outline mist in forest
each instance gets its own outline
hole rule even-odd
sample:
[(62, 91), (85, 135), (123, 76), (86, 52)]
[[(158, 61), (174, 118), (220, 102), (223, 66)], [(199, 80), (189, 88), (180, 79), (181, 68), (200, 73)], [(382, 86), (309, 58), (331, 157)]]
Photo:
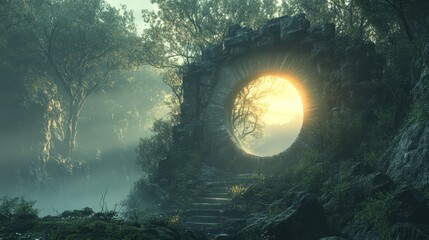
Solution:
[[(21, 99), (15, 99), (23, 93), (9, 91), (1, 94), (1, 119), (3, 126), (0, 139), (1, 155), (0, 192), (2, 196), (23, 196), (27, 199), (35, 200), (41, 216), (48, 215), (55, 215), (66, 210), (90, 207), (99, 212), (103, 206), (111, 210), (120, 211), (120, 204), (127, 196), (134, 182), (144, 174), (141, 169), (136, 163), (136, 149), (140, 138), (149, 136), (152, 123), (155, 119), (165, 118), (169, 110), (165, 104), (168, 88), (162, 81), (158, 73), (150, 68), (140, 68), (117, 73), (116, 77), (120, 80), (117, 85), (96, 93), (89, 97), (80, 115), (76, 140), (76, 148), (72, 155), (73, 161), (65, 159), (51, 151), (60, 145), (55, 135), (61, 135), (64, 130), (59, 126), (54, 127), (55, 121), (51, 121), (50, 142), (51, 147), (50, 159), (45, 166), (50, 175), (45, 180), (42, 187), (34, 183), (35, 176), (32, 162), (38, 162), (40, 150), (44, 140), (46, 127), (43, 122), (47, 117), (40, 108), (36, 108), (32, 103), (26, 103)], [(60, 119), (65, 116), (55, 116)], [(104, 201), (100, 200), (105, 195)]]

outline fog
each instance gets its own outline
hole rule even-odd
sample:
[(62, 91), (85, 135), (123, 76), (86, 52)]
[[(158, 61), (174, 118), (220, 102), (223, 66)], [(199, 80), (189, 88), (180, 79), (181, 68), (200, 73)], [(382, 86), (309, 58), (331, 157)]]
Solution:
[(290, 147), (296, 140), (298, 136), (302, 126), (302, 116), (297, 117), (288, 123), (283, 124), (271, 125), (266, 125), (263, 130), (263, 138), (256, 141), (250, 147), (249, 152), (255, 155), (260, 156), (272, 156), (280, 153), (284, 151)]
[[(116, 77), (121, 80), (116, 85), (105, 89), (90, 96), (82, 110), (79, 120), (76, 143), (76, 148), (72, 155), (70, 163), (58, 164), (61, 159), (55, 153), (55, 148), (59, 148), (59, 143), (55, 141), (55, 133), (51, 129), (51, 153), (49, 161), (45, 163), (46, 170), (49, 174), (45, 179), (43, 187), (33, 183), (36, 174), (32, 164), (40, 161), (38, 155), (43, 137), (41, 124), (45, 116), (39, 114), (35, 105), (23, 106), (26, 104), (8, 101), (1, 103), (2, 123), (10, 125), (2, 128), (0, 139), (1, 156), (0, 161), (0, 196), (23, 196), (27, 199), (37, 201), (35, 206), (41, 211), (40, 216), (55, 215), (66, 210), (79, 209), (90, 207), (97, 211), (101, 211), (100, 200), (105, 194), (105, 203), (109, 210), (120, 210), (120, 204), (127, 196), (134, 182), (145, 174), (136, 163), (137, 155), (135, 151), (140, 138), (149, 136), (152, 122), (156, 119), (165, 117), (169, 110), (165, 104), (165, 97), (169, 88), (163, 83), (158, 73), (148, 67), (136, 70), (118, 73)], [(6, 99), (7, 95), (1, 94), (2, 98)], [(74, 169), (66, 169), (71, 165)]]

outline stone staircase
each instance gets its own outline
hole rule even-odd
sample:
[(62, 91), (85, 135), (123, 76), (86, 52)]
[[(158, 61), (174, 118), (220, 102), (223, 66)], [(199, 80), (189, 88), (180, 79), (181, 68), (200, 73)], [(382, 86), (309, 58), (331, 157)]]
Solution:
[(184, 209), (181, 214), (182, 223), (192, 229), (204, 232), (211, 239), (215, 239), (220, 236), (226, 236), (228, 232), (227, 228), (233, 226), (240, 225), (244, 225), (245, 221), (243, 214), (238, 211), (232, 204), (232, 200), (233, 194), (231, 190), (233, 186), (245, 187), (249, 185), (251, 180), (251, 174), (240, 174), (236, 175), (231, 175), (222, 177), (206, 183), (204, 189), (192, 204), (190, 204), (187, 209)]

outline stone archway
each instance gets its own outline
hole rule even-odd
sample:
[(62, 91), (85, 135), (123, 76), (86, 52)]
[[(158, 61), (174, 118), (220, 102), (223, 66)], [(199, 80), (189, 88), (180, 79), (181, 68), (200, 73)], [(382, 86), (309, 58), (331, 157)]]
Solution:
[[(222, 46), (211, 46), (203, 51), (202, 59), (192, 65), (185, 71), (183, 79), (184, 101), (181, 107), (182, 112), (180, 125), (176, 129), (174, 138), (187, 149), (201, 152), (205, 162), (219, 167), (243, 170), (252, 166), (261, 158), (247, 154), (241, 150), (233, 134), (229, 115), (231, 111), (234, 97), (241, 88), (252, 80), (264, 74), (283, 75), (293, 76), (294, 84), (305, 97), (304, 122), (297, 141), (287, 150), (281, 153), (279, 157), (293, 159), (293, 155), (309, 143), (314, 140), (311, 136), (328, 112), (350, 97), (346, 94), (342, 96), (330, 96), (330, 88), (338, 87), (338, 83), (333, 84), (333, 78), (339, 74), (347, 77), (347, 81), (365, 82), (369, 79), (362, 79), (371, 75), (371, 69), (364, 64), (357, 65), (363, 61), (373, 61), (371, 56), (375, 55), (373, 45), (369, 44), (362, 46), (358, 49), (337, 47), (343, 51), (336, 51), (335, 38), (335, 26), (331, 24), (326, 24), (310, 28), (310, 24), (303, 14), (292, 17), (285, 16), (268, 21), (265, 25), (256, 30), (241, 27), (237, 25), (230, 28)], [(353, 76), (356, 71), (364, 73)]]
[[(218, 81), (213, 90), (213, 92), (203, 113), (203, 125), (206, 133), (210, 138), (210, 147), (220, 152), (239, 152), (241, 157), (256, 159), (260, 157), (250, 155), (243, 152), (233, 133), (231, 119), (230, 115), (233, 105), (234, 98), (241, 89), (250, 82), (255, 79), (266, 74), (281, 76), (286, 76), (292, 80), (292, 84), (297, 88), (305, 100), (304, 109), (304, 120), (301, 132), (293, 147), (298, 147), (296, 146), (306, 141), (308, 132), (306, 129), (311, 129), (313, 121), (317, 116), (317, 104), (320, 100), (320, 95), (316, 87), (318, 80), (316, 72), (314, 72), (315, 66), (301, 55), (293, 56), (286, 52), (263, 52), (255, 53), (238, 58), (232, 63), (228, 63), (219, 67)], [(221, 155), (221, 153), (216, 153), (216, 155)]]

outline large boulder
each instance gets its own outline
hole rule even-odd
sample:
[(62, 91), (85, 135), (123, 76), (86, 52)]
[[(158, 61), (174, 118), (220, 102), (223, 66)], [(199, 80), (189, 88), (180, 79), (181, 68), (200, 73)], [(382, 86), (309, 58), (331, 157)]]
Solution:
[(348, 234), (350, 239), (355, 240), (380, 240), (379, 234), (378, 234), (376, 230), (367, 226), (349, 226), (346, 231), (347, 231)]
[(427, 201), (423, 194), (416, 189), (403, 187), (394, 192), (394, 200), (400, 204), (397, 212), (395, 221), (408, 222), (424, 224), (429, 224), (429, 208), (427, 204)]
[(387, 191), (393, 186), (392, 181), (389, 177), (384, 174), (377, 172), (373, 173), (353, 177), (351, 183), (351, 190), (353, 195), (357, 203), (369, 196), (371, 196), (379, 192)]
[(321, 238), (318, 240), (348, 240), (346, 238), (335, 236), (332, 236), (328, 237)]
[[(340, 199), (333, 193), (329, 193), (332, 195), (329, 201), (327, 201), (325, 206), (329, 209), (333, 208), (332, 210), (336, 211), (339, 201), (348, 201), (343, 204), (348, 205), (352, 202), (357, 204), (361, 202), (368, 197), (381, 192), (387, 191), (392, 189), (393, 185), (392, 180), (386, 175), (382, 173), (375, 171), (369, 166), (365, 164), (358, 162), (352, 166), (347, 174), (347, 178), (342, 180), (348, 186), (344, 191), (343, 195), (346, 196), (345, 199)], [(331, 184), (335, 184), (334, 180)]]
[(280, 37), (282, 41), (290, 42), (293, 41), (301, 40), (305, 35), (310, 26), (310, 22), (306, 19), (304, 14), (299, 14), (292, 17), (286, 17), (281, 19), (280, 26)]
[(266, 238), (274, 240), (288, 239), (299, 240), (313, 240), (329, 235), (328, 225), (325, 216), (323, 206), (320, 204), (315, 196), (306, 193), (302, 193), (301, 196), (297, 202), (276, 216), (271, 218), (262, 216), (244, 229), (239, 234), (239, 239), (244, 239), (251, 233), (259, 234), (259, 238)]
[(429, 225), (416, 224), (408, 223), (396, 223), (392, 229), (391, 236), (392, 239), (399, 240), (428, 240), (429, 238)]

